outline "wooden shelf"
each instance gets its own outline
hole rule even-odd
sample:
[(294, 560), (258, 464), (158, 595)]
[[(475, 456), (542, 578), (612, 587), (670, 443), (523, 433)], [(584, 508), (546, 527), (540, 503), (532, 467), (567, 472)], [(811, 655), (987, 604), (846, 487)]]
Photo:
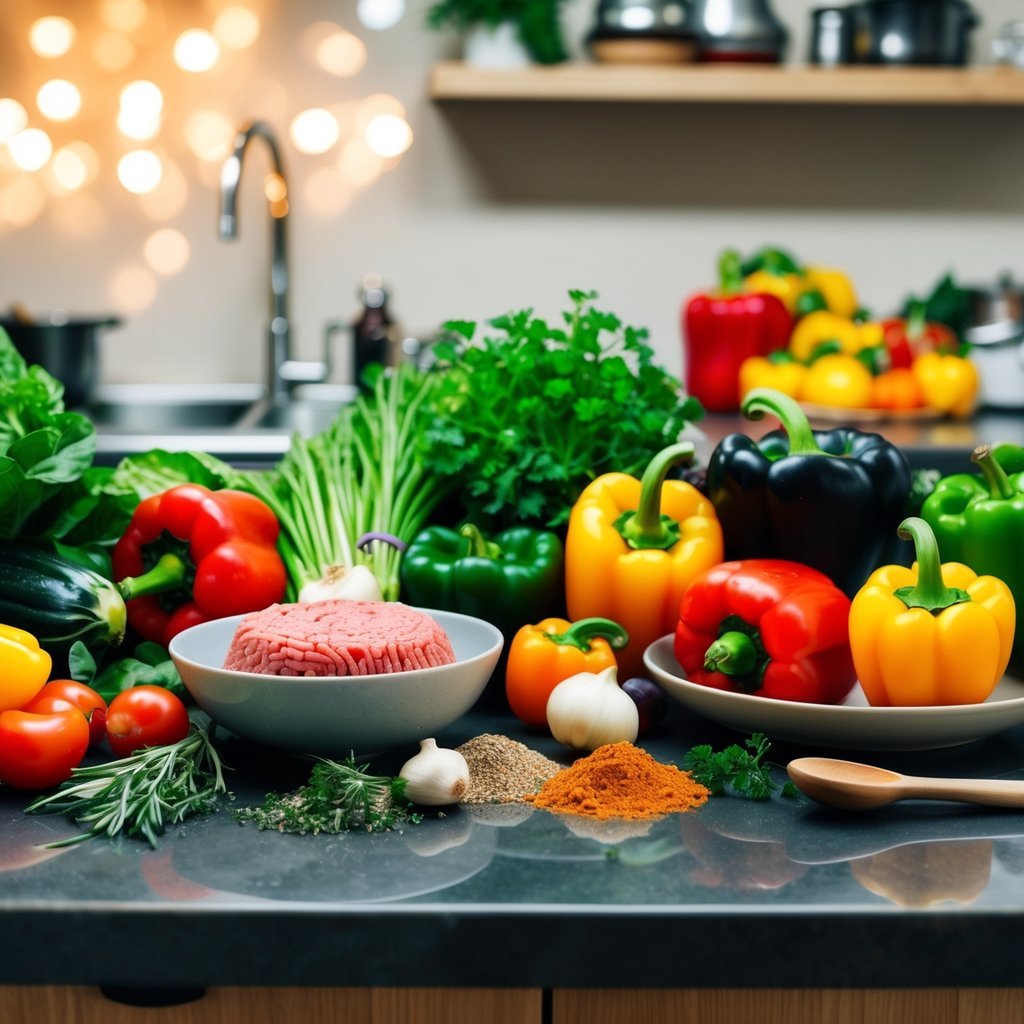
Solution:
[(518, 69), (480, 69), (457, 62), (442, 62), (431, 68), (430, 98), (440, 101), (514, 101), (823, 104), (1024, 106), (1024, 71), (1005, 67), (951, 68), (901, 68), (849, 67), (827, 69), (807, 67), (740, 65), (633, 65), (578, 62)]

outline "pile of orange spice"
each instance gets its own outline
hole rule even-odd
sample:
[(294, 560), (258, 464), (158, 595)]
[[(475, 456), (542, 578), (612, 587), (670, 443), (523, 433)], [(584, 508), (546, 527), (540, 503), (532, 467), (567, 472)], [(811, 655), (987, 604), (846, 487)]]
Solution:
[(710, 795), (709, 790), (678, 768), (658, 762), (646, 752), (629, 742), (605, 744), (548, 779), (537, 793), (527, 795), (525, 799), (536, 806), (556, 812), (585, 815), (600, 819), (618, 818), (637, 819), (688, 811), (703, 805)]

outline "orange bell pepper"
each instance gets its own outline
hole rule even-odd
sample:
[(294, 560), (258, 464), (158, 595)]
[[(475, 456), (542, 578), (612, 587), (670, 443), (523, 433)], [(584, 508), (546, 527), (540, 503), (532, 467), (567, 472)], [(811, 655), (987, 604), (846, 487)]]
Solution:
[(618, 665), (614, 651), (628, 643), (628, 633), (616, 623), (602, 618), (584, 619), (573, 623), (561, 618), (551, 617), (532, 625), (526, 624), (517, 631), (510, 645), (505, 675), (507, 696), (510, 708), (519, 719), (533, 725), (543, 726), (547, 724), (546, 705), (552, 691), (562, 681), (582, 672), (596, 673)]
[(918, 408), (923, 405), (923, 396), (921, 388), (913, 372), (907, 367), (897, 367), (879, 374), (872, 380), (871, 405), (876, 408), (894, 410), (902, 410)]
[(624, 626), (630, 641), (618, 654), (620, 679), (643, 673), (643, 652), (652, 641), (674, 631), (683, 591), (698, 574), (723, 560), (723, 534), (714, 508), (709, 499), (686, 481), (665, 479), (670, 466), (693, 458), (694, 445), (684, 442), (666, 448), (651, 460), (641, 480), (623, 473), (609, 473), (596, 478), (583, 490), (570, 515), (566, 543), (566, 599), (571, 618), (606, 617)]

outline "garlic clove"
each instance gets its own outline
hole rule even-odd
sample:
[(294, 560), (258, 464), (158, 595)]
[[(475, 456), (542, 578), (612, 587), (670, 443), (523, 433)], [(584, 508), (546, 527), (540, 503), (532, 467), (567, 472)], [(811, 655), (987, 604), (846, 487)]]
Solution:
[(617, 666), (612, 666), (599, 673), (582, 672), (570, 677), (558, 684), (551, 693), (546, 708), (548, 724), (554, 739), (572, 749), (592, 751), (605, 744), (624, 741), (635, 742), (639, 731), (639, 715), (635, 702), (617, 683)]
[(404, 796), (413, 803), (422, 806), (445, 806), (459, 802), (469, 789), (470, 775), (466, 760), (458, 751), (438, 747), (434, 738), (421, 740), (419, 752), (405, 763), (397, 775), (405, 781)]
[(298, 602), (304, 603), (336, 599), (373, 601), (382, 601), (383, 595), (379, 582), (373, 572), (365, 565), (346, 566), (342, 564), (335, 564), (328, 567), (320, 579), (307, 582), (299, 591)]

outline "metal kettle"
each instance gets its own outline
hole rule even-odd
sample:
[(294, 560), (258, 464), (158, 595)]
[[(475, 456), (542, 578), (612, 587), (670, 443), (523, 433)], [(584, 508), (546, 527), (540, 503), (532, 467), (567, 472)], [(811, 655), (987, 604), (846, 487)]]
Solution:
[(699, 59), (703, 61), (777, 63), (783, 60), (790, 33), (772, 8), (770, 0), (692, 0), (691, 23), (697, 34)]

